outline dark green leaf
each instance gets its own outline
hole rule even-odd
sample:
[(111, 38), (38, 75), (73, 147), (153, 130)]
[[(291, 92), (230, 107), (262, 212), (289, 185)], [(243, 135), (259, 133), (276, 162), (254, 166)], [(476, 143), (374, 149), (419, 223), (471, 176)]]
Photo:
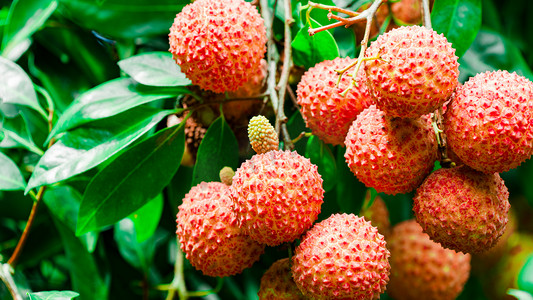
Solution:
[(97, 262), (93, 256), (87, 250), (77, 237), (62, 222), (54, 218), (54, 222), (60, 234), (63, 241), (66, 257), (69, 263), (68, 265), (73, 289), (77, 291), (83, 300), (95, 300), (108, 299), (109, 287), (109, 278), (103, 278), (100, 274)]
[(170, 181), (178, 169), (180, 164), (184, 149), (185, 141), (183, 126), (177, 125), (161, 131), (149, 138), (137, 144), (123, 153), (98, 173), (89, 184), (85, 192), (80, 209), (77, 230), (78, 235), (118, 222), (144, 205), (150, 200), (157, 196)]
[(26, 183), (19, 169), (15, 163), (8, 156), (1, 152), (0, 153), (0, 190), (24, 190), (26, 186)]
[(22, 43), (28, 40), (29, 37), (42, 26), (49, 17), (55, 10), (57, 6), (57, 0), (24, 0), (22, 1), (14, 0), (11, 6), (6, 26), (4, 28), (4, 32), (2, 42), (2, 56), (7, 57), (13, 57), (11, 53), (14, 50)]
[[(48, 208), (58, 220), (60, 220), (71, 232), (75, 232), (82, 195), (75, 189), (66, 185), (61, 185), (57, 186), (52, 186), (47, 189), (43, 199)], [(95, 249), (98, 237), (98, 233), (94, 232), (89, 232), (79, 237), (79, 238), (89, 252), (92, 253)]]
[(228, 166), (235, 170), (238, 165), (238, 144), (234, 134), (224, 118), (219, 117), (211, 124), (202, 140), (198, 150), (196, 162), (193, 173), (192, 187), (203, 181), (207, 182), (214, 181), (220, 181), (219, 176), (219, 172), (224, 166)]
[(163, 231), (158, 231), (147, 240), (143, 242), (137, 242), (138, 238), (135, 230), (136, 228), (132, 220), (127, 218), (115, 225), (114, 230), (114, 237), (120, 252), (123, 258), (134, 267), (141, 270), (146, 274), (148, 273), (154, 257), (155, 251), (158, 247), (165, 239), (167, 235)]
[(4, 135), (4, 139), (0, 143), (0, 148), (15, 148), (20, 147), (25, 148), (39, 155), (43, 155), (43, 151), (35, 145), (27, 126), (25, 119), (21, 113), (15, 117), (10, 119), (6, 118), (3, 121), (1, 125), (0, 130)]
[(145, 94), (139, 93), (136, 89), (134, 81), (129, 78), (120, 78), (102, 84), (92, 89), (81, 95), (70, 105), (57, 122), (49, 136), (47, 142), (56, 135), (67, 130), (94, 120), (113, 116), (132, 108), (146, 103), (165, 98), (171, 97), (173, 95), (159, 94)]
[[(287, 123), (287, 128), (290, 135), (293, 139), (297, 137), (303, 132), (311, 132), (306, 126), (305, 122), (303, 119), (299, 110), (296, 110), (289, 119)], [(295, 149), (299, 154), (303, 155), (305, 154), (307, 144), (306, 141), (307, 138), (304, 137), (295, 143)]]
[(183, 0), (154, 0), (150, 1), (140, 0), (123, 1), (123, 0), (90, 1), (82, 0), (60, 0), (60, 8), (61, 12), (75, 22), (86, 28), (97, 31), (101, 34), (117, 38), (129, 39), (152, 35), (168, 34), (174, 18), (189, 1)]
[(350, 170), (345, 161), (344, 155), (346, 151), (344, 147), (337, 146), (336, 160), (338, 176), (337, 175), (338, 181), (335, 189), (336, 193), (337, 202), (342, 212), (358, 214), (364, 201), (366, 191), (366, 187), (360, 182)]
[(435, 0), (431, 16), (432, 25), (434, 30), (444, 35), (456, 50), (456, 54), (459, 58), (466, 52), (474, 40), (481, 26), (481, 0)]
[(356, 43), (356, 38), (353, 30), (347, 29), (343, 27), (338, 27), (334, 29), (333, 35), (339, 48), (339, 55), (342, 57), (355, 57), (356, 53), (356, 49), (358, 45)]
[(140, 137), (165, 117), (174, 111), (143, 108), (131, 110), (114, 117), (90, 124), (93, 126), (83, 127), (66, 133), (50, 148), (46, 151), (37, 164), (26, 189), (26, 193), (31, 189), (42, 185), (55, 183), (69, 178), (92, 168), (98, 165)]
[[(339, 56), (339, 50), (335, 40), (329, 31), (323, 31), (311, 36), (308, 34), (309, 26), (307, 23), (297, 34), (291, 44), (294, 50), (293, 57), (295, 65), (301, 65), (308, 69), (317, 63), (326, 60), (331, 60)], [(322, 25), (311, 19), (314, 28), (319, 27)]]
[(0, 57), (0, 103), (6, 103), (17, 104), (27, 106), (32, 108), (38, 112), (46, 118), (47, 114), (39, 104), (36, 93), (31, 80), (23, 69), (19, 66), (6, 58)]
[(122, 71), (123, 71), (141, 84), (153, 86), (181, 86), (190, 85), (191, 81), (181, 72), (179, 67), (172, 58), (172, 54), (168, 52), (152, 52), (148, 53), (144, 53), (119, 61), (118, 64)]
[(518, 284), (518, 288), (533, 294), (533, 254), (531, 254), (527, 259), (525, 263), (520, 271), (517, 282)]
[(136, 211), (129, 215), (128, 218), (133, 222), (135, 229), (137, 242), (141, 243), (145, 241), (153, 235), (159, 223), (162, 214), (163, 208), (163, 198), (161, 194), (158, 195)]
[(78, 297), (79, 295), (78, 293), (71, 291), (45, 291), (47, 292), (28, 293), (29, 299), (32, 300), (70, 300)]
[(311, 136), (307, 143), (306, 153), (305, 157), (309, 158), (313, 164), (317, 165), (319, 174), (320, 174), (323, 180), (323, 187), (326, 192), (330, 191), (336, 185), (337, 181), (337, 172), (335, 158), (332, 153), (329, 147), (322, 142), (319, 138), (315, 136)]

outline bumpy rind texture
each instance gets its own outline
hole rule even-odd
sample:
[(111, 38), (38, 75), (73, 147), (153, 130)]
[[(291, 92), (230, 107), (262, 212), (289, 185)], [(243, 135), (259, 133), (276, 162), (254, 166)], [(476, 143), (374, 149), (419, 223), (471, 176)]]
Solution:
[(317, 170), (317, 166), (311, 163), (309, 159), (303, 157), (295, 152), (276, 150), (261, 154), (257, 154), (242, 164), (236, 171), (231, 188), (231, 196), (240, 225), (243, 229), (252, 239), (270, 246), (275, 246), (285, 242), (292, 242), (310, 228), (320, 212), (323, 201), (324, 191), (322, 187), (322, 179)]
[(415, 220), (410, 220), (397, 224), (393, 229), (392, 234), (388, 240), (388, 248), (391, 254), (390, 262), (391, 266), (390, 282), (387, 286), (387, 293), (396, 300), (417, 300), (421, 299), (434, 300), (454, 300), (462, 291), (470, 273), (470, 255), (443, 248), (441, 245), (432, 241)]
[(266, 50), (266, 33), (264, 23), (256, 8), (249, 3), (242, 0), (197, 0), (183, 8), (181, 12), (177, 14), (169, 34), (170, 51), (184, 74), (195, 84), (204, 89), (219, 93), (227, 91), (234, 91), (241, 86), (248, 80), (255, 69), (260, 68), (260, 62)]
[(293, 277), (297, 285), (303, 294), (313, 299), (378, 299), (385, 290), (389, 278), (390, 266), (388, 261), (390, 254), (386, 247), (386, 243), (382, 235), (366, 219), (350, 214), (334, 214), (325, 220), (316, 224), (308, 231), (295, 251), (292, 268)]
[(335, 145), (344, 145), (344, 141), (350, 125), (360, 112), (373, 103), (365, 83), (366, 81), (364, 73), (360, 68), (357, 77), (357, 87), (352, 87), (344, 97), (340, 94), (351, 85), (351, 77), (347, 76), (343, 76), (337, 87), (338, 74), (335, 70), (344, 68), (357, 60), (349, 58), (337, 58), (321, 62), (308, 70), (302, 77), (297, 88), (297, 100), (300, 107), (300, 111), (306, 123), (307, 127), (311, 129), (314, 135), (318, 136), (322, 141)]
[(467, 166), (462, 166), (451, 169), (440, 169), (432, 173), (417, 190), (414, 198), (413, 210), (418, 222), (431, 239), (441, 244), (443, 247), (466, 253), (481, 253), (493, 247), (504, 232), (508, 219), (508, 213), (510, 206), (508, 199), (509, 195), (507, 188), (498, 173), (486, 174), (472, 169)]
[(385, 203), (382, 198), (378, 195), (375, 196), (374, 201), (370, 207), (365, 207), (369, 204), (371, 197), (370, 192), (367, 192), (364, 203), (363, 207), (359, 215), (370, 221), (372, 225), (376, 227), (379, 233), (386, 237), (390, 235), (391, 228), (390, 223), (389, 212)]
[(451, 95), (458, 83), (458, 59), (453, 48), (443, 35), (439, 35), (435, 31), (419, 26), (403, 26), (379, 36), (377, 40), (372, 42), (366, 53), (366, 57), (380, 57), (385, 60), (378, 59), (366, 61), (365, 66), (368, 85), (372, 95), (376, 100), (377, 106), (388, 115), (405, 118), (415, 118), (432, 112), (446, 101)]
[(449, 105), (444, 117), (444, 126), (448, 144), (450, 148), (464, 163), (473, 168), (487, 173), (504, 172), (516, 167), (533, 155), (533, 83), (524, 77), (507, 71), (495, 71), (478, 74), (459, 87), (453, 100)]
[(265, 153), (269, 151), (276, 150), (279, 148), (279, 140), (274, 128), (270, 123), (266, 117), (262, 116), (256, 116), (249, 120), (248, 129), (248, 135), (251, 145), (253, 149), (256, 153)]
[(285, 258), (274, 262), (261, 278), (260, 288), (258, 294), (260, 300), (302, 300), (306, 299), (296, 285), (292, 277), (289, 258)]
[(254, 241), (244, 234), (238, 225), (237, 219), (232, 209), (232, 204), (228, 193), (230, 187), (218, 182), (202, 182), (190, 190), (185, 196), (177, 214), (177, 234), (179, 238), (181, 247), (190, 263), (204, 274), (210, 276), (228, 276), (240, 273), (246, 268), (250, 267), (260, 256), (264, 251), (265, 246)]
[(345, 155), (346, 162), (358, 179), (368, 187), (373, 187), (379, 192), (383, 192), (388, 194), (407, 193), (418, 187), (433, 168), (437, 155), (437, 143), (428, 117), (424, 116), (417, 119), (406, 119), (386, 117), (384, 113), (373, 105), (363, 111), (352, 124), (345, 141), (346, 150)]

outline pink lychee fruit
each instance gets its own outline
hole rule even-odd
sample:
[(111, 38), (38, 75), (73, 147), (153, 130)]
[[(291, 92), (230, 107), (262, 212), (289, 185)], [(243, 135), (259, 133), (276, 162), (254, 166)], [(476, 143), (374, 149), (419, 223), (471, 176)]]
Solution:
[(488, 173), (504, 172), (517, 167), (533, 154), (533, 82), (518, 74), (505, 71), (495, 71), (477, 74), (457, 89), (455, 97), (449, 105), (444, 117), (444, 129), (450, 149), (467, 165), (477, 170)]
[(388, 194), (407, 193), (418, 187), (433, 168), (437, 155), (437, 145), (434, 131), (427, 116), (423, 116), (417, 119), (405, 119), (386, 116), (384, 112), (372, 105), (361, 113), (352, 124), (345, 141), (346, 149), (345, 156), (346, 162), (358, 179), (368, 187), (373, 187), (379, 192), (383, 192)]
[(224, 277), (240, 273), (257, 261), (263, 252), (265, 246), (252, 240), (239, 228), (236, 216), (232, 209), (232, 205), (229, 195), (229, 186), (219, 182), (202, 182), (192, 188), (185, 196), (177, 214), (177, 235), (179, 239), (182, 251), (186, 254), (186, 257), (195, 268), (202, 271), (204, 275)]
[(425, 27), (417, 26), (403, 26), (379, 36), (377, 40), (372, 42), (366, 53), (366, 57), (380, 57), (380, 59), (365, 61), (365, 69), (367, 76), (367, 80), (371, 95), (375, 98), (377, 106), (389, 116), (405, 118), (416, 118), (434, 111), (446, 101), (452, 94), (458, 83), (458, 58), (455, 54), (455, 50), (443, 35)]
[(383, 237), (376, 228), (363, 218), (350, 214), (334, 214), (325, 220), (316, 224), (308, 231), (295, 251), (292, 268), (293, 277), (297, 285), (303, 294), (313, 299), (377, 299), (385, 290), (389, 277), (390, 268), (389, 261), (390, 254), (386, 247), (386, 243)]
[(306, 299), (296, 285), (292, 277), (289, 257), (274, 262), (261, 278), (260, 287), (258, 294), (260, 300), (302, 300)]
[(339, 75), (335, 70), (344, 68), (355, 62), (355, 59), (347, 58), (335, 58), (337, 59), (323, 61), (308, 70), (302, 77), (297, 88), (297, 99), (303, 119), (305, 120), (307, 127), (311, 129), (314, 135), (318, 136), (323, 142), (335, 145), (344, 145), (345, 137), (351, 124), (361, 111), (373, 103), (373, 101), (368, 92), (365, 75), (362, 69), (359, 70), (356, 80), (358, 87), (352, 87), (345, 95), (341, 95), (352, 83), (352, 78), (344, 74), (338, 85), (337, 82)]
[(504, 231), (508, 220), (508, 213), (510, 205), (508, 200), (509, 194), (507, 188), (498, 173), (486, 174), (472, 169), (467, 166), (461, 166), (450, 169), (440, 169), (430, 174), (417, 190), (413, 202), (413, 210), (418, 222), (431, 239), (439, 243), (444, 247), (465, 253), (480, 253), (486, 251), (494, 246)]
[(324, 191), (322, 187), (322, 179), (317, 170), (317, 166), (296, 152), (276, 150), (254, 155), (251, 159), (244, 162), (236, 171), (231, 188), (231, 196), (238, 219), (243, 230), (254, 240), (260, 243), (275, 246), (285, 242), (292, 242), (310, 228), (320, 212), (323, 201)]
[(198, 0), (185, 6), (181, 12), (177, 14), (169, 34), (170, 51), (183, 72), (193, 83), (204, 89), (220, 93), (227, 91), (235, 91), (247, 81), (256, 69), (260, 68), (260, 62), (266, 51), (266, 33), (264, 21), (254, 6), (243, 0)]

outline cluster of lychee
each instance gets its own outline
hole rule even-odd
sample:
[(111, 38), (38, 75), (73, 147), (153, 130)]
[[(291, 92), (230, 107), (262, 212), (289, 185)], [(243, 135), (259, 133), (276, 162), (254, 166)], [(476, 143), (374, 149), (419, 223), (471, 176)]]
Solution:
[[(346, 163), (358, 179), (368, 187), (387, 194), (415, 192), (413, 210), (417, 219), (400, 223), (392, 229), (378, 229), (361, 217), (350, 214), (335, 214), (315, 225), (323, 200), (322, 180), (316, 166), (296, 152), (279, 150), (278, 136), (265, 117), (251, 119), (248, 134), (251, 145), (257, 153), (239, 167), (234, 175), (224, 175), (225, 184), (217, 182), (202, 183), (192, 188), (179, 207), (177, 232), (182, 249), (193, 266), (209, 276), (229, 276), (239, 273), (259, 259), (266, 245), (275, 246), (300, 240), (293, 257), (276, 262), (264, 276), (259, 294), (262, 299), (375, 299), (387, 289), (396, 299), (453, 299), (461, 292), (470, 271), (470, 253), (480, 253), (495, 246), (508, 223), (509, 194), (499, 173), (516, 167), (533, 155), (533, 83), (522, 76), (504, 71), (486, 72), (475, 76), (462, 85), (458, 83), (458, 59), (452, 46), (443, 35), (422, 26), (402, 26), (379, 36), (366, 51), (364, 65), (351, 77), (337, 71), (349, 65), (356, 65), (356, 59), (340, 58), (319, 63), (304, 74), (297, 88), (297, 100), (302, 116), (312, 133), (328, 144), (344, 146)], [(184, 73), (200, 88), (218, 93), (236, 90), (244, 86), (255, 70), (263, 70), (261, 61), (265, 51), (266, 36), (263, 21), (254, 6), (241, 0), (196, 0), (177, 15), (169, 35), (172, 54)], [(433, 172), (436, 160), (452, 158), (452, 168), (441, 168)], [(378, 214), (366, 209), (360, 214), (374, 220)], [(375, 207), (381, 202), (376, 196)]]

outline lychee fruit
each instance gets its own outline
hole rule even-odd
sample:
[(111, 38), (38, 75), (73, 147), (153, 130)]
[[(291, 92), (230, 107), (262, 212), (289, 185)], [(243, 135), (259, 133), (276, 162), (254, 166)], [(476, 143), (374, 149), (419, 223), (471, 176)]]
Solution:
[(374, 201), (369, 207), (371, 196), (369, 190), (366, 194), (362, 209), (359, 215), (363, 217), (367, 220), (371, 222), (371, 224), (377, 228), (379, 233), (386, 237), (390, 236), (390, 225), (389, 212), (385, 203), (382, 198), (378, 195), (375, 196)]
[(260, 115), (254, 117), (249, 121), (248, 128), (248, 136), (252, 147), (256, 153), (265, 153), (272, 150), (277, 150), (279, 146), (279, 140), (274, 128), (270, 123), (266, 117)]
[(504, 172), (517, 167), (533, 154), (533, 82), (518, 74), (505, 71), (495, 71), (477, 74), (457, 89), (454, 99), (448, 106), (443, 123), (448, 145), (463, 162), (474, 169), (487, 173)]
[(177, 14), (169, 34), (170, 51), (183, 72), (192, 82), (204, 89), (220, 93), (227, 91), (234, 91), (244, 84), (251, 76), (254, 70), (260, 68), (260, 62), (266, 51), (266, 33), (264, 21), (255, 7), (248, 2), (241, 0), (198, 0), (185, 6), (181, 12)]
[(437, 145), (434, 131), (431, 126), (429, 117), (425, 116), (415, 119), (406, 119), (390, 117), (373, 105), (361, 112), (352, 124), (345, 141), (346, 149), (345, 155), (346, 163), (359, 180), (368, 187), (373, 187), (378, 192), (383, 192), (388, 194), (407, 193), (418, 187), (433, 168), (437, 155)]
[(232, 205), (229, 195), (229, 186), (219, 182), (203, 182), (192, 188), (185, 196), (177, 214), (177, 233), (182, 250), (186, 255), (186, 257), (195, 268), (202, 271), (204, 275), (224, 277), (240, 273), (257, 261), (263, 252), (265, 246), (252, 240), (239, 228), (236, 216), (232, 209)]
[(344, 75), (338, 85), (337, 84), (339, 74), (335, 70), (342, 69), (355, 62), (355, 59), (347, 58), (335, 58), (337, 59), (323, 61), (308, 70), (302, 77), (297, 88), (297, 101), (300, 106), (300, 111), (306, 123), (307, 127), (311, 129), (314, 134), (326, 143), (334, 145), (344, 145), (344, 140), (350, 126), (360, 112), (373, 103), (365, 83), (366, 81), (362, 67), (359, 71), (356, 79), (357, 87), (352, 87), (344, 96), (340, 94), (347, 89), (352, 83), (352, 78), (348, 76)]
[[(204, 136), (207, 131), (207, 127), (195, 121), (195, 119), (190, 117), (185, 122), (184, 130), (185, 136), (186, 145), (182, 159), (181, 164), (185, 166), (193, 166), (195, 162), (199, 146)], [(171, 127), (176, 125), (183, 121), (183, 116), (171, 115), (167, 119), (167, 127)]]
[(261, 154), (257, 154), (242, 164), (236, 171), (231, 188), (231, 196), (240, 225), (245, 232), (254, 240), (260, 243), (275, 246), (285, 242), (291, 242), (302, 235), (313, 223), (317, 218), (323, 202), (324, 190), (321, 185), (323, 181), (317, 170), (317, 166), (296, 152), (274, 150)]
[(376, 228), (363, 218), (350, 214), (334, 214), (325, 220), (314, 225), (304, 236), (293, 257), (292, 271), (294, 280), (303, 294), (313, 299), (378, 299), (385, 290), (389, 277), (390, 267), (388, 259), (390, 255), (383, 237)]
[(292, 277), (289, 257), (274, 262), (268, 270), (264, 274), (261, 279), (260, 288), (258, 294), (260, 300), (302, 300), (306, 299), (296, 285)]
[(390, 262), (391, 268), (390, 281), (387, 287), (387, 293), (396, 300), (416, 300), (420, 299), (435, 300), (451, 300), (456, 299), (463, 289), (470, 273), (470, 255), (443, 248), (441, 245), (431, 240), (428, 235), (423, 232), (419, 224), (414, 219), (398, 223), (393, 229), (387, 245), (391, 253)]
[(443, 247), (466, 253), (481, 253), (493, 247), (504, 232), (508, 219), (508, 213), (510, 205), (508, 200), (509, 194), (507, 188), (498, 173), (486, 174), (472, 169), (467, 166), (462, 166), (449, 169), (440, 169), (430, 174), (417, 190), (413, 202), (413, 210), (418, 222), (431, 239), (441, 244)]
[(366, 57), (379, 57), (381, 58), (364, 62), (368, 85), (371, 95), (375, 98), (377, 106), (389, 116), (405, 118), (416, 118), (434, 111), (446, 101), (452, 94), (458, 83), (458, 58), (455, 54), (455, 50), (443, 35), (425, 27), (417, 26), (404, 26), (392, 30), (378, 37), (376, 41), (372, 42), (366, 53)]
[(390, 4), (393, 18), (395, 23), (401, 25), (416, 25), (421, 24), (422, 20), (422, 9), (421, 11), (422, 4), (422, 0), (401, 0)]

